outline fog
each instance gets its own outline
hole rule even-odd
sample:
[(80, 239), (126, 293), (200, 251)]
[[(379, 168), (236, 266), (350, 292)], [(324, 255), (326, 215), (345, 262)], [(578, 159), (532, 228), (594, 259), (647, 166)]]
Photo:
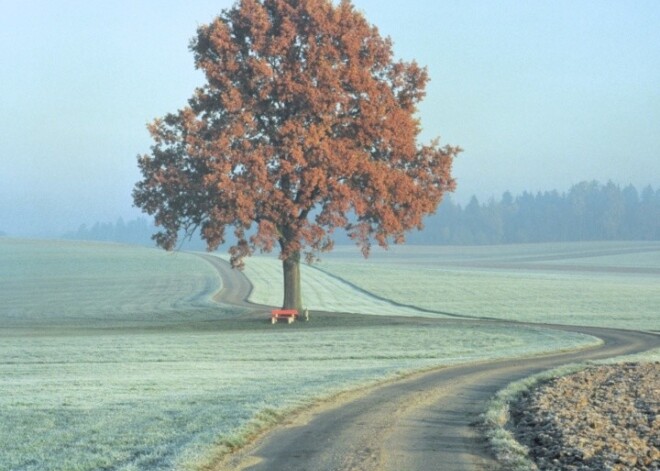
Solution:
[[(613, 181), (620, 185), (660, 185), (660, 3), (653, 1), (617, 2), (588, 1), (500, 2), (472, 2), (400, 1), (354, 0), (370, 21), (394, 40), (396, 57), (426, 65), (432, 80), (420, 110), (424, 142), (439, 135), (443, 142), (465, 148), (454, 166), (459, 186), (453, 200), (466, 203), (474, 193), (482, 200), (509, 192), (564, 190), (583, 180)], [(202, 80), (187, 46), (197, 27), (233, 3), (226, 0), (175, 2), (121, 0), (112, 2), (0, 0), (0, 87), (0, 230), (14, 236), (56, 236), (86, 223), (134, 218), (140, 214), (132, 205), (131, 190), (138, 177), (136, 154), (148, 152), (151, 143), (145, 125), (152, 119), (180, 108)]]

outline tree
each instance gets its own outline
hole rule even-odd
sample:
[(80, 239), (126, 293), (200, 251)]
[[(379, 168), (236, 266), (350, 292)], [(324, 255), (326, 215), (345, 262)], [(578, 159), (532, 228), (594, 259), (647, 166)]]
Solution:
[(625, 202), (620, 187), (609, 180), (608, 183), (600, 188), (600, 197), (598, 210), (600, 210), (599, 219), (599, 224), (601, 228), (600, 238), (606, 240), (616, 240), (621, 238), (622, 230), (622, 223), (625, 217)]
[(269, 252), (279, 245), (284, 275), (284, 307), (301, 309), (299, 264), (303, 253), (309, 262), (333, 246), (332, 233), (342, 227), (367, 257), (373, 241), (382, 246), (403, 242), (405, 231), (422, 227), (422, 217), (434, 212), (444, 193), (455, 188), (450, 166), (460, 148), (439, 145), (438, 139), (425, 146), (416, 144), (421, 129), (416, 113), (428, 79), (427, 71), (413, 62), (394, 61), (390, 38), (382, 38), (348, 0), (335, 5), (329, 0), (242, 0), (207, 25), (201, 26), (191, 44), (196, 67), (204, 72), (206, 80), (183, 109), (156, 120), (148, 127), (155, 142), (149, 154), (137, 158), (144, 178), (134, 186), (134, 204), (153, 216), (162, 230), (153, 237), (165, 250), (174, 248), (180, 228), (189, 232), (199, 227), (210, 251), (224, 243), (226, 228), (233, 227), (237, 242), (229, 248), (232, 266), (242, 268), (243, 258), (259, 250)]

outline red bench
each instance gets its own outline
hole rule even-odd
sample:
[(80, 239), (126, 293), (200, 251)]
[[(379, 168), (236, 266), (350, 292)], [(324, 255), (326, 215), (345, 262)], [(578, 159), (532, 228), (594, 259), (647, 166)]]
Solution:
[(298, 310), (292, 309), (275, 309), (271, 311), (272, 314), (271, 319), (271, 323), (274, 324), (280, 319), (287, 319), (287, 323), (293, 323), (299, 315)]

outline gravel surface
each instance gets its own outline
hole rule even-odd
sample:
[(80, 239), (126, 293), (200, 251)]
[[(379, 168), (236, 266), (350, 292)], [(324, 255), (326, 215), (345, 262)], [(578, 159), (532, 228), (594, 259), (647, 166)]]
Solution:
[(594, 367), (575, 374), (553, 380), (523, 396), (512, 408), (512, 416), (517, 440), (530, 449), (530, 455), (541, 470), (584, 471), (621, 471), (625, 470), (660, 471), (660, 419), (658, 415), (660, 404), (660, 363), (636, 364), (625, 364)]

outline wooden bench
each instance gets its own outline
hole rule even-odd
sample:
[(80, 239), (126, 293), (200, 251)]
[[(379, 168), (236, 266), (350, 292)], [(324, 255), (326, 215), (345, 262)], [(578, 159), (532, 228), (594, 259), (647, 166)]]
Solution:
[(275, 309), (271, 311), (271, 323), (274, 324), (280, 319), (286, 319), (289, 324), (295, 321), (299, 315), (298, 310), (292, 309)]

